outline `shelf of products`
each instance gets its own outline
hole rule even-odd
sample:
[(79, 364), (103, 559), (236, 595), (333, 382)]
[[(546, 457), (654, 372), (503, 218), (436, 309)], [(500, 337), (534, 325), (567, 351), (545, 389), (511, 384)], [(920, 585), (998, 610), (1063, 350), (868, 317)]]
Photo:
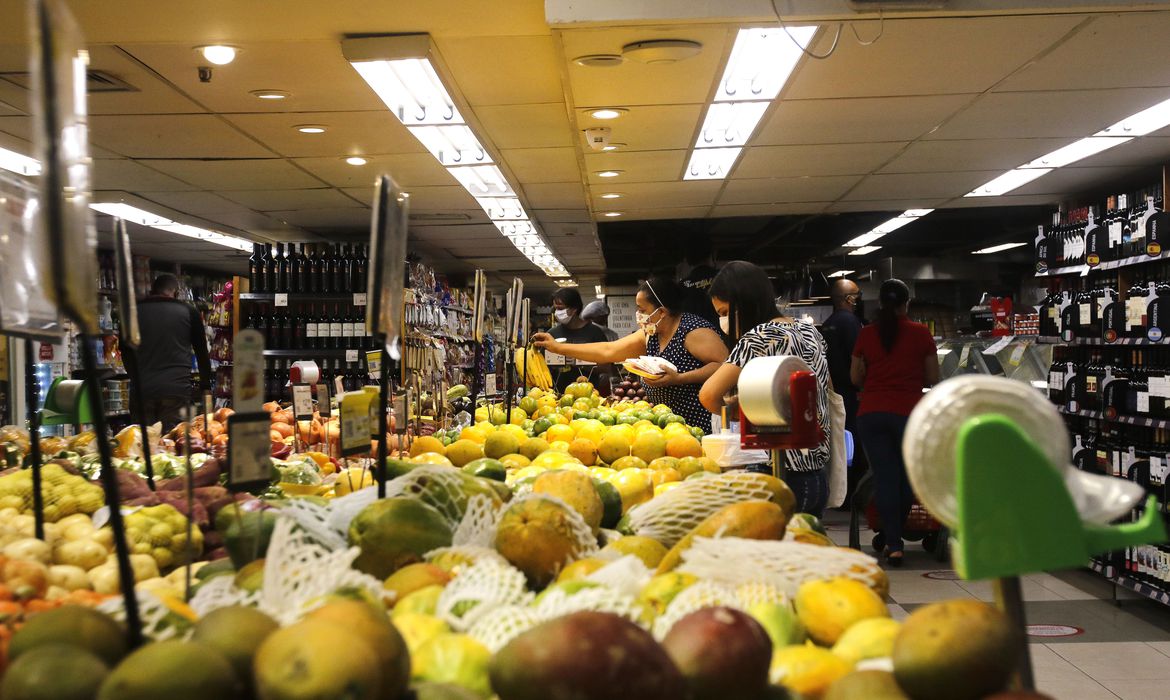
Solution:
[(1039, 342), (1037, 336), (1004, 336), (987, 338), (960, 338), (941, 342), (938, 347), (941, 379), (945, 379), (962, 374), (986, 374), (1005, 377), (1032, 384), (1038, 388), (1046, 387), (1045, 376), (1051, 361), (1052, 345)]

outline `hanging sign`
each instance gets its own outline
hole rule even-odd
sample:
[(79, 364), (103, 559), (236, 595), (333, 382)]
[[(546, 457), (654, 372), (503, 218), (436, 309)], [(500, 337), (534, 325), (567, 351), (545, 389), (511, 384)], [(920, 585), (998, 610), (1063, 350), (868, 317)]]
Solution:
[(257, 412), (232, 414), (228, 419), (228, 487), (236, 491), (252, 490), (271, 481), (272, 466), (270, 453), (271, 447), (270, 432), (271, 418), (267, 412), (262, 410)]
[(120, 327), (119, 343), (124, 347), (137, 348), (141, 340), (141, 336), (138, 319), (133, 274), (133, 265), (129, 240), (125, 220), (117, 219), (115, 223), (114, 244), (115, 273)]
[(295, 420), (311, 420), (313, 416), (313, 404), (311, 387), (307, 384), (294, 384), (292, 387), (293, 411)]
[(331, 418), (332, 412), (330, 390), (327, 382), (319, 382), (316, 386), (316, 396), (319, 415), (323, 418)]
[(391, 359), (401, 359), (400, 340), (404, 300), (402, 292), (405, 286), (405, 265), (409, 207), (409, 195), (401, 191), (388, 175), (382, 174), (376, 181), (371, 230), (366, 312), (367, 334), (385, 336)]
[(29, 180), (21, 180), (0, 169), (0, 240), (4, 240), (0, 250), (0, 332), (14, 336), (52, 342), (60, 342), (63, 332), (59, 309), (46, 295), (46, 286), (38, 274), (37, 249), (37, 234), (42, 214), (38, 194)]
[(369, 376), (374, 379), (380, 379), (381, 375), (382, 351), (378, 350), (366, 352), (367, 371)]

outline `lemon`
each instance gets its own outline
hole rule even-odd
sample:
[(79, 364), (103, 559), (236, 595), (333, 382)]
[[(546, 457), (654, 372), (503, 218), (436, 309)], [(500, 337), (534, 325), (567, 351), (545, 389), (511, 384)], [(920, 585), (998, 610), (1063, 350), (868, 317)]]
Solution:
[(804, 582), (798, 590), (795, 605), (798, 616), (813, 640), (823, 645), (834, 645), (847, 629), (859, 621), (870, 618), (889, 617), (889, 611), (882, 599), (866, 585), (856, 580), (845, 578), (835, 578), (828, 580), (813, 580)]
[(809, 644), (783, 647), (774, 651), (769, 672), (770, 680), (773, 684), (780, 685), (803, 696), (819, 697), (838, 679), (848, 674), (852, 669), (847, 663), (828, 650)]
[(901, 627), (901, 622), (880, 616), (859, 621), (848, 628), (833, 647), (832, 652), (852, 666), (865, 659), (888, 657), (892, 655), (894, 642)]
[(668, 551), (666, 547), (658, 541), (648, 537), (635, 535), (623, 537), (607, 545), (602, 551), (616, 552), (622, 555), (632, 555), (638, 557), (648, 567), (653, 569), (657, 567)]

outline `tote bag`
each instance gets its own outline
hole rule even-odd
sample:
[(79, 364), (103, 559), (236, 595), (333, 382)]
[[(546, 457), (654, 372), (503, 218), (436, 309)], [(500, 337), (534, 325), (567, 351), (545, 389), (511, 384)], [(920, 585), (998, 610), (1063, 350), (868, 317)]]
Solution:
[(848, 458), (845, 432), (846, 414), (843, 398), (836, 391), (828, 390), (829, 429), (830, 429), (829, 491), (828, 507), (833, 508), (841, 506), (844, 502), (848, 486), (847, 474)]

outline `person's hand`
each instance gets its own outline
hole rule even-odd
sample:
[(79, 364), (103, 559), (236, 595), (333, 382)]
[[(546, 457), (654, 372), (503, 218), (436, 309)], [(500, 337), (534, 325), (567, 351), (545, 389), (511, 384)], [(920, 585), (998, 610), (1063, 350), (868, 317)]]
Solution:
[(672, 386), (679, 382), (679, 375), (676, 370), (669, 367), (664, 367), (662, 374), (654, 378), (643, 379), (647, 385), (657, 388)]
[(545, 349), (555, 344), (555, 340), (549, 333), (539, 332), (532, 335), (532, 344), (538, 348)]

